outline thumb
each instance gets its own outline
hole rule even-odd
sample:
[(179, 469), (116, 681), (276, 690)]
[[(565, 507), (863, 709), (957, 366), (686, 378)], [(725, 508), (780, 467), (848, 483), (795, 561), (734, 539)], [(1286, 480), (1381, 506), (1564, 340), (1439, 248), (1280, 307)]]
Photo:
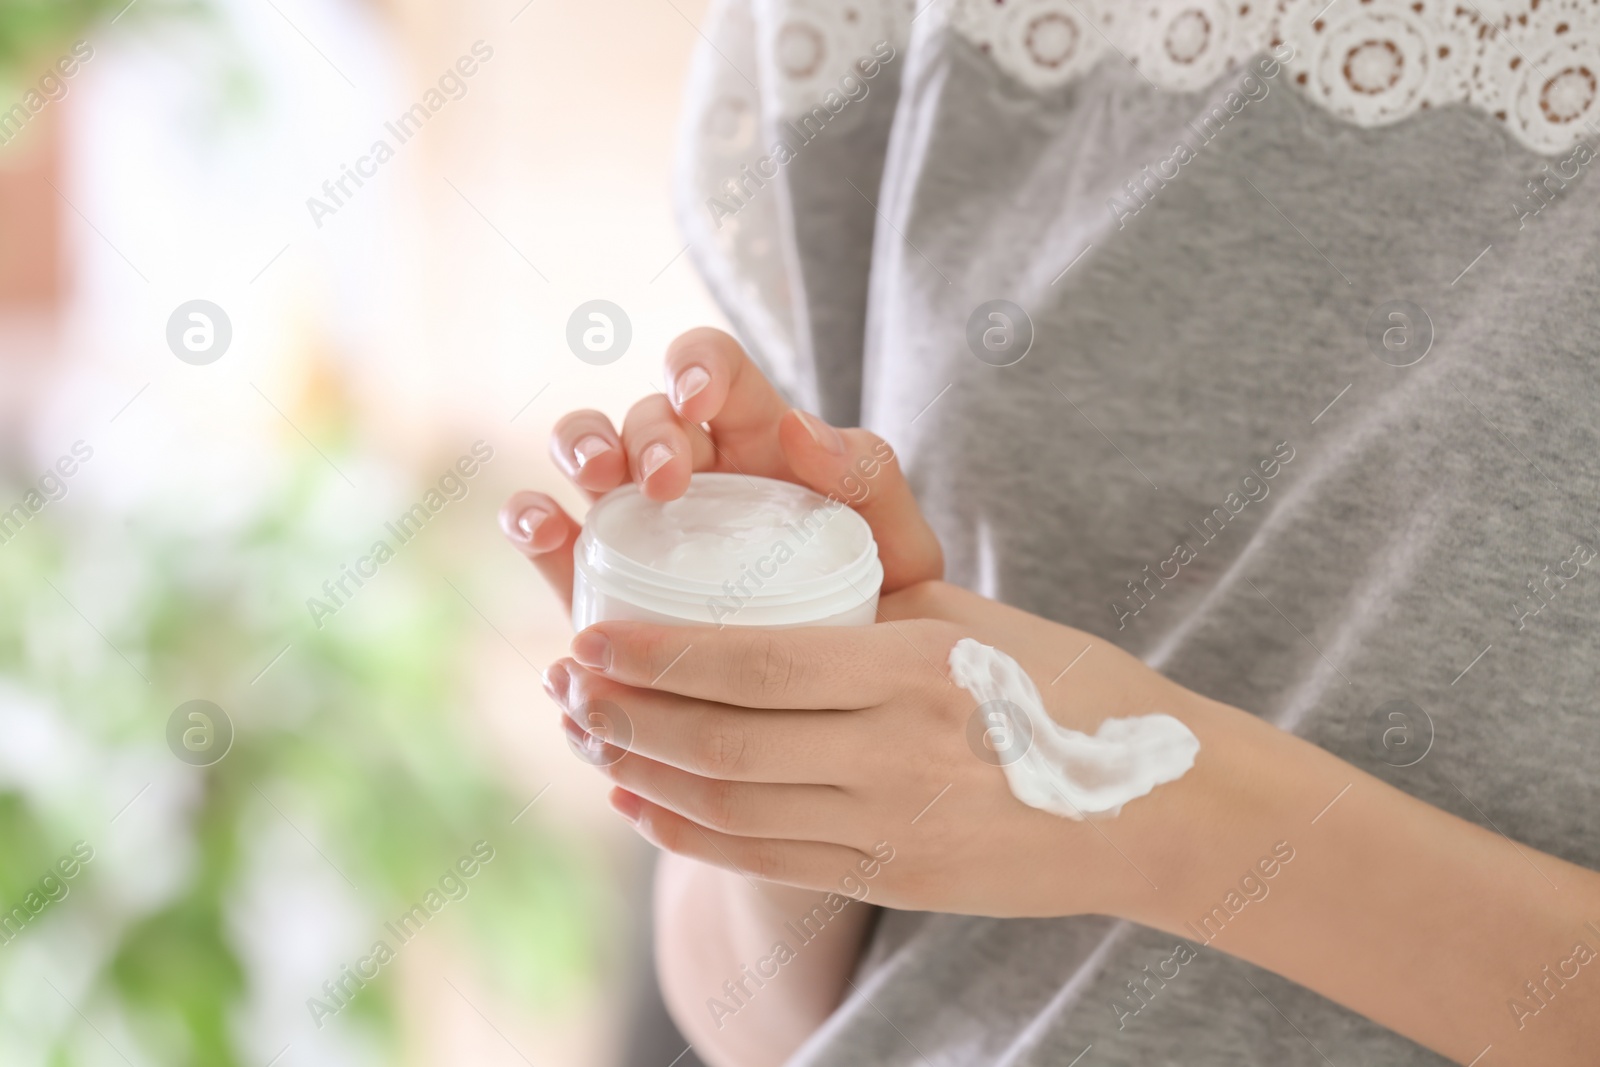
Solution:
[(893, 592), (916, 583), (943, 577), (943, 554), (936, 535), (923, 516), (891, 446), (875, 434), (861, 429), (836, 430), (815, 416), (792, 408), (778, 422), (779, 445), (798, 482), (824, 495), (832, 495), (852, 507), (871, 527), (884, 570), (884, 592)]

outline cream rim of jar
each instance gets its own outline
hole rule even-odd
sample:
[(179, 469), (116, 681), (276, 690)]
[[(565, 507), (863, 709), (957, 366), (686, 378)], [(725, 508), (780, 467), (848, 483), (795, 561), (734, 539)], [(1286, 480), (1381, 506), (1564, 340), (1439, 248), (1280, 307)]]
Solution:
[(702, 472), (693, 475), (685, 495), (671, 502), (649, 501), (632, 482), (605, 495), (591, 507), (575, 549), (574, 623), (580, 626), (617, 614), (596, 604), (602, 600), (688, 623), (778, 626), (822, 622), (853, 613), (875, 603), (883, 574), (870, 526), (844, 502), (785, 481), (737, 474)]

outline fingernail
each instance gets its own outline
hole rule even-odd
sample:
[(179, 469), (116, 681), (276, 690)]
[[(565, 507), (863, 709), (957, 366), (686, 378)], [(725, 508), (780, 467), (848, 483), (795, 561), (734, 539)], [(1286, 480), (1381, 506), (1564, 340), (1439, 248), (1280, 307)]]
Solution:
[(675, 452), (665, 444), (657, 442), (650, 445), (642, 454), (640, 463), (641, 481), (646, 480), (675, 456)]
[(569, 672), (560, 663), (550, 665), (545, 671), (543, 677), (544, 688), (554, 701), (561, 705), (565, 705), (570, 682)]
[(617, 789), (612, 794), (610, 799), (611, 805), (616, 812), (631, 823), (637, 823), (640, 817), (642, 809), (642, 803), (639, 797), (625, 790)]
[(577, 464), (580, 469), (596, 457), (610, 451), (613, 447), (609, 441), (597, 435), (589, 435), (579, 440), (574, 447), (574, 453)]
[(837, 430), (812, 414), (796, 409), (801, 422), (818, 445), (835, 456), (845, 453), (845, 442)]
[(551, 515), (548, 510), (536, 507), (528, 507), (519, 514), (514, 524), (514, 529), (521, 540), (531, 542), (540, 525)]
[(702, 366), (694, 365), (687, 368), (677, 376), (672, 385), (672, 402), (674, 407), (680, 408), (687, 401), (704, 389), (710, 382), (710, 375)]
[(611, 644), (604, 634), (592, 631), (586, 631), (579, 634), (573, 639), (570, 649), (573, 658), (584, 667), (604, 672), (610, 668), (612, 659)]

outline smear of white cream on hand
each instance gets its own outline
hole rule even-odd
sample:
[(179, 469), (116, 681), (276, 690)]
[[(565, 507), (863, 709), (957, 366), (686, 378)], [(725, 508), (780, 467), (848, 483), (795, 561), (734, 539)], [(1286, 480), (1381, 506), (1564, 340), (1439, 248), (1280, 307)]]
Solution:
[(1197, 738), (1182, 722), (1166, 713), (1104, 720), (1093, 736), (1059, 725), (1048, 715), (1036, 686), (1016, 661), (1003, 652), (966, 637), (955, 644), (949, 656), (950, 678), (982, 704), (1005, 700), (1026, 723), (1012, 723), (1010, 728), (1032, 738), (1021, 755), (1007, 754), (1001, 762), (1010, 788), (1020, 801), (1036, 808), (1073, 819), (1100, 813), (1117, 814), (1125, 803), (1150, 793), (1155, 787), (1181, 778), (1192, 767), (1200, 746)]

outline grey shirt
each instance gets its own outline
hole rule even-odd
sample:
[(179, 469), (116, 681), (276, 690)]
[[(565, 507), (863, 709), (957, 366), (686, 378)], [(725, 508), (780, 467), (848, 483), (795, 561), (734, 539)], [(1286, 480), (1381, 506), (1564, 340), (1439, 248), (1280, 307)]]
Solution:
[[(1520, 42), (1544, 81), (1530, 112), (1518, 87), (1461, 86), (1440, 70), (1387, 112), (1360, 92), (1320, 91), (1339, 73), (1409, 91), (1405, 66), (1449, 46), (1400, 36), (1392, 53), (1342, 53), (1340, 17), (1372, 14), (1348, 0), (1298, 43), (1271, 29), (1208, 76), (1159, 74), (1140, 49), (1184, 44), (1174, 30), (1152, 44), (1104, 24), (1102, 55), (1066, 76), (1049, 63), (1092, 37), (1057, 16), (1102, 5), (1030, 0), (1003, 10), (992, 41), (961, 27), (985, 14), (963, 0), (936, 0), (912, 21), (903, 4), (732, 2), (716, 4), (694, 72), (685, 122), (679, 210), (698, 265), (745, 341), (798, 402), (879, 432), (894, 445), (945, 548), (950, 580), (1125, 647), (1184, 686), (1268, 719), (1431, 804), (1580, 865), (1600, 869), (1596, 622), (1600, 617), (1600, 371), (1594, 358), (1600, 252), (1590, 99), (1574, 103), (1556, 47)], [(1440, 1064), (1441, 1058), (1297, 985), (1205, 947), (1144, 1001), (1126, 984), (1175, 955), (1174, 936), (1096, 916), (1024, 921), (885, 911), (848, 999), (792, 1062), (807, 1067), (871, 1065)], [(895, 56), (877, 67), (812, 60), (875, 56), (880, 37)], [(983, 329), (1010, 326), (1012, 348), (984, 349)], [(1023, 309), (1001, 321), (974, 312), (998, 299)], [(1017, 54), (1041, 56), (1043, 77), (1018, 76)], [(1314, 848), (1318, 827), (1307, 822), (1294, 847)], [(1578, 14), (1578, 37), (1594, 41), (1595, 18)]]

